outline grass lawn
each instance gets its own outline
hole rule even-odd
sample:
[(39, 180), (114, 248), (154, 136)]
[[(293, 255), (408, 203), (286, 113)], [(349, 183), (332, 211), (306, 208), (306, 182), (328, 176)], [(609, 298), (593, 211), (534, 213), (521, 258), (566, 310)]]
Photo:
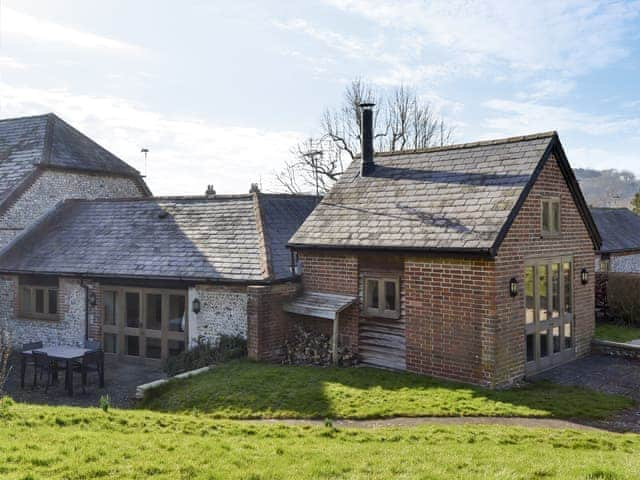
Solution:
[(640, 328), (621, 325), (610, 323), (597, 323), (596, 326), (595, 338), (601, 340), (605, 340), (617, 342), (628, 342), (632, 340), (640, 339)]
[(640, 467), (640, 435), (582, 431), (530, 429), (494, 426), (433, 426), (358, 430), (254, 424), (140, 410), (128, 411), (89, 409), (12, 404), (0, 411), (0, 478), (12, 480), (121, 478), (188, 479), (391, 479), (403, 478), (448, 479), (598, 479), (619, 480), (636, 478)]
[(153, 392), (144, 402), (144, 408), (170, 412), (196, 412), (215, 418), (342, 418), (357, 419), (402, 416), (509, 416), (602, 419), (634, 404), (626, 397), (603, 394), (581, 388), (561, 386), (549, 383), (537, 383), (511, 390), (495, 391), (443, 381), (408, 373), (401, 373), (369, 368), (326, 368), (282, 366), (241, 361), (235, 361), (219, 366), (204, 374), (183, 380), (176, 380)]

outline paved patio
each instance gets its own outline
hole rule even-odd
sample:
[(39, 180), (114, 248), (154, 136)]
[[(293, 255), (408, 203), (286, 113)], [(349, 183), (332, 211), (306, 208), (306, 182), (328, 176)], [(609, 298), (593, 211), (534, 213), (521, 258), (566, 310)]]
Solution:
[(20, 388), (20, 366), (18, 357), (12, 360), (13, 367), (6, 388), (9, 394), (14, 400), (27, 403), (79, 406), (98, 406), (100, 397), (108, 394), (112, 406), (122, 408), (129, 408), (135, 405), (135, 389), (138, 385), (166, 377), (160, 368), (121, 362), (107, 358), (105, 366), (105, 388), (99, 388), (97, 375), (89, 375), (85, 394), (82, 390), (81, 381), (79, 373), (74, 374), (74, 394), (71, 398), (66, 393), (62, 374), (58, 384), (50, 387), (46, 394), (43, 382), (33, 389), (33, 370), (29, 366), (25, 380), (25, 389)]
[(633, 398), (638, 404), (633, 408), (610, 420), (591, 423), (595, 426), (621, 431), (631, 431), (640, 433), (640, 361), (623, 358), (594, 354), (548, 371), (536, 376), (535, 379), (543, 379), (564, 385), (581, 386), (607, 393), (624, 395)]

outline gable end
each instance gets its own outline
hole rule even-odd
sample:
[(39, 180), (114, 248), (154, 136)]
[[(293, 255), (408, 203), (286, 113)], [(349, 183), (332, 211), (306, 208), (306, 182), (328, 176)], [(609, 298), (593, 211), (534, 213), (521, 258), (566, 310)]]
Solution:
[(491, 255), (495, 257), (500, 247), (526, 200), (531, 190), (535, 184), (552, 154), (554, 155), (577, 208), (588, 231), (595, 250), (599, 250), (602, 244), (602, 240), (580, 188), (557, 134), (555, 132), (539, 162), (511, 212), (506, 222), (501, 229), (491, 249)]

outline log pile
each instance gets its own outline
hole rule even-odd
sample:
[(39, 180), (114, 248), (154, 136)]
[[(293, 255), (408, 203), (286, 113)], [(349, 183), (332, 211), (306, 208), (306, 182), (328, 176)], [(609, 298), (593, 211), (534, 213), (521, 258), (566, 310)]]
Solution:
[[(332, 365), (331, 350), (331, 338), (325, 334), (308, 331), (300, 326), (297, 326), (293, 337), (285, 343), (285, 359), (284, 363), (292, 365), (304, 365), (327, 366)], [(358, 363), (356, 354), (350, 348), (343, 346), (338, 346), (338, 365), (343, 366), (352, 366)]]

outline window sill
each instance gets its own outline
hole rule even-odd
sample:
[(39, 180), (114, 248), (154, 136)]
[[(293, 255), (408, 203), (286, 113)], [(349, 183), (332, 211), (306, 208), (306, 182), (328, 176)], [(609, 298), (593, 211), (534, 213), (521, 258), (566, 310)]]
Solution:
[(15, 318), (19, 321), (38, 321), (50, 323), (60, 323), (60, 318), (57, 316), (50, 317), (44, 316), (28, 315), (20, 314)]
[(384, 314), (376, 312), (371, 312), (363, 311), (362, 316), (367, 318), (376, 319), (398, 320), (400, 317), (400, 313), (396, 313)]
[(558, 239), (562, 237), (562, 233), (560, 232), (555, 233), (549, 232), (544, 232), (541, 234), (541, 238), (544, 239)]

